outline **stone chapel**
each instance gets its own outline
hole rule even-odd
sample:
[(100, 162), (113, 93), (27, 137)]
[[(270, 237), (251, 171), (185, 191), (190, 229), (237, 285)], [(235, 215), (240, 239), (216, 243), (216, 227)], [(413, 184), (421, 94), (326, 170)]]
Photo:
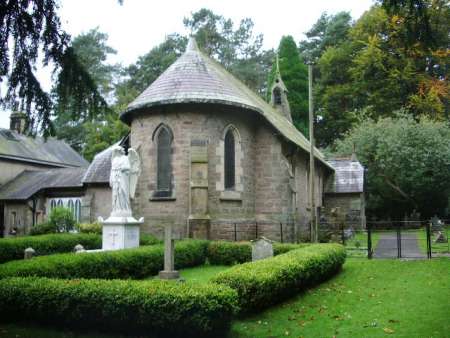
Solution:
[[(252, 239), (259, 235), (279, 241), (281, 222), (284, 239), (292, 241), (308, 231), (310, 210), (309, 173), (309, 141), (293, 126), (287, 95), (287, 90), (278, 71), (273, 85), (271, 103), (266, 102), (227, 71), (220, 64), (203, 54), (191, 37), (185, 52), (143, 92), (134, 100), (120, 116), (121, 120), (130, 126), (130, 134), (119, 143), (126, 148), (131, 147), (137, 150), (141, 158), (142, 168), (133, 205), (133, 215), (146, 219), (141, 231), (155, 234), (161, 237), (164, 223), (173, 223), (177, 237), (220, 239), (233, 239), (237, 231), (237, 240)], [(88, 167), (75, 169), (83, 172), (74, 183), (59, 191), (57, 195), (68, 198), (75, 193), (81, 200), (79, 215), (80, 221), (87, 222), (95, 221), (98, 216), (107, 217), (111, 207), (111, 192), (108, 184), (110, 171), (111, 147), (97, 155)], [(315, 149), (315, 204), (319, 212), (324, 209), (325, 193), (330, 192), (333, 197), (333, 206), (340, 193), (336, 188), (334, 162), (327, 162), (320, 150)], [(362, 184), (353, 184), (355, 189), (343, 189), (352, 207), (361, 210)], [(52, 192), (51, 187), (42, 187), (35, 193), (40, 192), (44, 213), (49, 211), (51, 200), (44, 192)], [(0, 188), (0, 203), (8, 204), (8, 183)], [(340, 174), (339, 186), (347, 184)], [(362, 166), (346, 166), (360, 171)], [(353, 181), (352, 174), (346, 178)]]

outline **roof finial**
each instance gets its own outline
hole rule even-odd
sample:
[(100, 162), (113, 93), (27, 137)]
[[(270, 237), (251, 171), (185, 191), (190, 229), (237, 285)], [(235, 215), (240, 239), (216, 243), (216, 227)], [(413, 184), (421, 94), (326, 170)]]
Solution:
[(276, 73), (278, 76), (282, 76), (281, 75), (279, 67), (279, 56), (277, 51), (276, 56)]
[(186, 49), (186, 51), (198, 51), (198, 46), (194, 37), (195, 36), (190, 36), (188, 42)]
[(353, 149), (351, 157), (351, 161), (353, 162), (357, 162), (358, 160), (356, 154), (356, 145), (353, 141)]

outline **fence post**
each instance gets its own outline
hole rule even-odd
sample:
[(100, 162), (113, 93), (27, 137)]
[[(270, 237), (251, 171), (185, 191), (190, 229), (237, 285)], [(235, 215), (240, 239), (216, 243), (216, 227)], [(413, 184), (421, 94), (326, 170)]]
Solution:
[(401, 255), (401, 236), (400, 223), (398, 223), (397, 226), (397, 257), (399, 258), (403, 257)]
[(237, 241), (237, 226), (235, 222), (234, 225), (234, 241)]
[(258, 222), (255, 221), (255, 239), (259, 238), (258, 237)]
[(372, 259), (372, 245), (371, 228), (370, 224), (366, 224), (367, 228), (367, 241), (368, 255), (368, 259)]
[(281, 243), (283, 243), (283, 224), (284, 223), (280, 222), (280, 235)]
[(431, 222), (427, 222), (426, 225), (426, 231), (427, 249), (427, 258), (430, 259), (432, 258), (431, 241)]
[(341, 224), (341, 240), (343, 245), (345, 245), (345, 237), (344, 228), (344, 224)]

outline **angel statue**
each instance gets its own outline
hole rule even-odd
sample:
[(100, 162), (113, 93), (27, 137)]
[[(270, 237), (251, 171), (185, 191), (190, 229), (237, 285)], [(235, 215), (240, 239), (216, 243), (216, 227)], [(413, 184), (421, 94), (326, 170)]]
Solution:
[(112, 151), (110, 182), (110, 186), (112, 189), (112, 208), (111, 217), (131, 217), (132, 215), (130, 203), (130, 197), (134, 199), (137, 182), (141, 169), (141, 165), (139, 157), (135, 149), (129, 148), (127, 157), (124, 150), (121, 146), (115, 145)]

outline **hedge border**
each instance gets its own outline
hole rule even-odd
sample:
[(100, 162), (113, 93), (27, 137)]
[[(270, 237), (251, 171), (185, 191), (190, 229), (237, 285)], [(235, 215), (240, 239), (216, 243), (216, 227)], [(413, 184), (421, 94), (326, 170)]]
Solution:
[(237, 291), (241, 309), (246, 312), (267, 307), (283, 300), (309, 286), (314, 285), (328, 278), (338, 272), (344, 263), (346, 258), (345, 247), (339, 244), (317, 244), (287, 252), (287, 253), (268, 259), (240, 264), (220, 273), (211, 280), (215, 283), (228, 286)]
[[(81, 244), (87, 250), (96, 249), (100, 249), (102, 245), (102, 236), (97, 234), (85, 233), (57, 233), (51, 234), (27, 236), (0, 239), (0, 264), (14, 260), (20, 260), (24, 258), (24, 250), (29, 247), (32, 247), (36, 252), (37, 256), (72, 252), (77, 244)], [(151, 245), (163, 243), (159, 240), (155, 236), (148, 234), (141, 234), (140, 239), (140, 245)]]
[(3, 279), (0, 284), (0, 318), (8, 320), (22, 319), (47, 324), (81, 329), (96, 328), (102, 331), (146, 333), (150, 332), (159, 336), (179, 337), (206, 335), (216, 336), (215, 332), (223, 332), (227, 330), (233, 316), (237, 311), (237, 293), (228, 287), (211, 284), (180, 283), (156, 280), (148, 281), (101, 280), (95, 279), (64, 280), (32, 277), (22, 278)]

